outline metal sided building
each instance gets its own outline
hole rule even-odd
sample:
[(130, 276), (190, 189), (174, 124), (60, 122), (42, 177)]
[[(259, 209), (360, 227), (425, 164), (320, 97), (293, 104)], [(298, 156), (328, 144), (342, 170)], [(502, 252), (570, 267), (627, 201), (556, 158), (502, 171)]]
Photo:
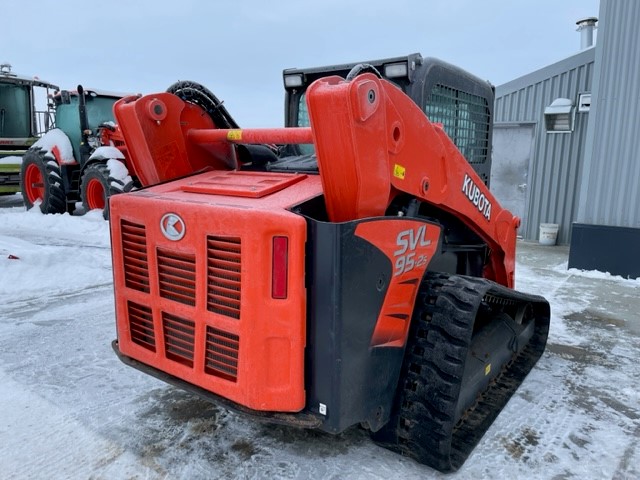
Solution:
[(500, 202), (523, 219), (518, 234), (528, 240), (538, 239), (540, 224), (551, 223), (560, 225), (557, 240), (561, 245), (569, 243), (572, 222), (576, 219), (578, 207), (577, 199), (589, 119), (595, 54), (595, 47), (587, 45), (584, 50), (570, 57), (497, 87), (494, 113), (495, 117), (491, 187)]
[(598, 270), (635, 278), (640, 277), (640, 33), (638, 26), (640, 15), (640, 1), (600, 0), (599, 29), (593, 80), (592, 113), (589, 122), (580, 181), (577, 217), (572, 229), (569, 267)]
[(593, 31), (597, 19), (591, 18), (578, 22), (582, 35), (582, 51), (568, 58), (497, 87), (496, 92), (492, 185), (499, 200), (524, 219), (519, 234), (527, 240), (537, 240), (541, 223), (554, 223), (560, 226), (557, 239), (559, 244), (570, 244), (569, 267), (600, 270), (623, 276), (640, 277), (640, 135), (640, 30), (637, 25), (640, 18), (640, 1), (600, 0), (598, 45), (593, 46)]

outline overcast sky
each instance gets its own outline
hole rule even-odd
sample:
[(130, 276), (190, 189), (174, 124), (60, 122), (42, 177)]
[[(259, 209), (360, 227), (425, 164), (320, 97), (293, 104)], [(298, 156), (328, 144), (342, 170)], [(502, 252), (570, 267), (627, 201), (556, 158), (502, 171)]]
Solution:
[(580, 38), (575, 22), (581, 18), (598, 15), (598, 0), (221, 0), (114, 0), (107, 2), (28, 0), (2, 0), (2, 40), (0, 44), (0, 62), (11, 62), (14, 72), (26, 75), (36, 75), (69, 90), (78, 84), (103, 90), (142, 93), (163, 91), (176, 80), (191, 80), (204, 84), (221, 98), (242, 127), (270, 127), (283, 125), (283, 104), (282, 69), (294, 67), (307, 67), (368, 60), (417, 52), (446, 60), (498, 85), (579, 52)]

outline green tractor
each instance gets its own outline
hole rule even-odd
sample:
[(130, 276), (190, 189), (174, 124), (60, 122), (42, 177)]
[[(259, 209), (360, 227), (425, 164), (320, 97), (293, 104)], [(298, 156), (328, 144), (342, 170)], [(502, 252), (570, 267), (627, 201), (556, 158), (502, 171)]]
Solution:
[(23, 158), (21, 172), (21, 187), (25, 206), (29, 209), (37, 204), (43, 213), (74, 213), (77, 202), (81, 202), (85, 210), (102, 209), (106, 219), (108, 215), (108, 198), (112, 195), (131, 189), (134, 184), (126, 162), (126, 150), (123, 138), (113, 118), (113, 105), (123, 95), (84, 88), (79, 85), (75, 91), (61, 90), (52, 97), (55, 110), (55, 126), (27, 150)]
[[(60, 90), (57, 86), (45, 81), (40, 80), (36, 77), (31, 78), (13, 73), (10, 64), (4, 62), (0, 67), (0, 195), (14, 194), (20, 191), (20, 173), (22, 157), (25, 153), (53, 124), (53, 107), (47, 104), (46, 100), (52, 92)], [(47, 105), (45, 110), (38, 110), (36, 106), (39, 102)]]

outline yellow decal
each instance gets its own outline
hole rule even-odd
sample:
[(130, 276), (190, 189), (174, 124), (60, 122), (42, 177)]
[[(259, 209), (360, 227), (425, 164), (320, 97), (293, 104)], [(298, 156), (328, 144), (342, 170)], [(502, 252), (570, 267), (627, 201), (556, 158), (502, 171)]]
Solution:
[(394, 164), (393, 174), (395, 178), (403, 179), (405, 178), (405, 174), (406, 170), (403, 166), (396, 164)]
[(491, 371), (491, 364), (487, 364), (485, 367), (485, 376), (489, 375)]
[(227, 134), (227, 139), (231, 141), (241, 141), (242, 139), (242, 130), (230, 130)]

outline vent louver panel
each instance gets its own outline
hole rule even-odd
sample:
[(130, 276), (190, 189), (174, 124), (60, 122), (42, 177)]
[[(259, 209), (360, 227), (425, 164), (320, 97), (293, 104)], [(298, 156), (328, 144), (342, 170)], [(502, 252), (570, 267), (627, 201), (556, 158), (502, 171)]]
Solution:
[(122, 219), (121, 224), (123, 254), (125, 283), (126, 287), (146, 293), (150, 292), (149, 281), (149, 274), (148, 259), (146, 245), (146, 233), (144, 225), (136, 224)]
[(206, 373), (234, 382), (237, 382), (238, 368), (239, 344), (239, 336), (208, 326), (207, 325), (206, 335), (205, 370)]
[(195, 326), (194, 322), (163, 312), (162, 317), (165, 347), (166, 357), (189, 367), (193, 367)]
[(173, 252), (161, 249), (157, 249), (157, 254), (159, 288), (160, 296), (178, 302), (188, 305), (195, 306), (196, 292), (195, 255)]
[(127, 306), (130, 330), (132, 342), (137, 344), (149, 350), (154, 352), (156, 351), (155, 336), (152, 312), (150, 308), (133, 302), (128, 302)]
[(236, 319), (240, 319), (241, 283), (241, 242), (239, 237), (227, 237), (209, 236), (207, 240), (207, 310)]

